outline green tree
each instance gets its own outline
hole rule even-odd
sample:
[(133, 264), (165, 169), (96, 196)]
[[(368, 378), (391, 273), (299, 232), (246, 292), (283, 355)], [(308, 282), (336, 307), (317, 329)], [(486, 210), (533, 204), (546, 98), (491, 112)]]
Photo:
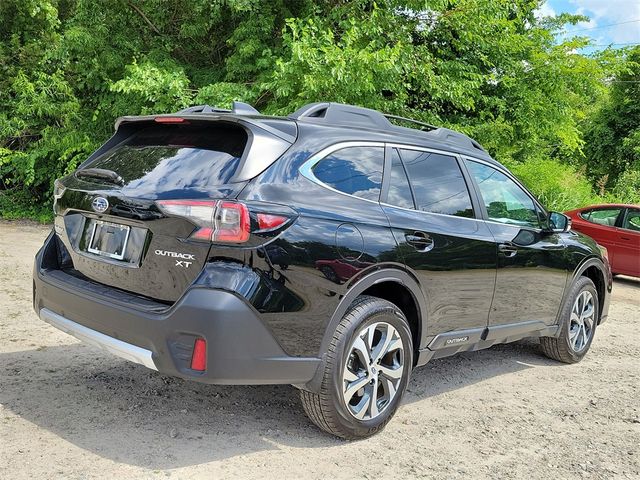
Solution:
[[(636, 46), (629, 51), (621, 73), (615, 76), (611, 81), (610, 95), (603, 101), (601, 107), (589, 121), (585, 136), (585, 163), (588, 175), (596, 181), (606, 178), (606, 184), (614, 187), (619, 180), (622, 184), (613, 191), (631, 202), (631, 197), (639, 198), (637, 191), (633, 192), (634, 179), (640, 174), (640, 47)], [(640, 187), (636, 181), (636, 188)]]
[[(226, 106), (234, 99), (250, 102), (266, 113), (288, 113), (308, 102), (326, 100), (353, 103), (462, 130), (477, 138), (496, 158), (513, 166), (531, 164), (554, 171), (550, 162), (566, 162), (580, 157), (584, 142), (581, 126), (607, 88), (603, 81), (615, 71), (615, 55), (588, 57), (574, 52), (588, 41), (582, 37), (558, 43), (554, 34), (560, 26), (584, 19), (577, 16), (538, 19), (534, 13), (543, 0), (514, 0), (506, 3), (489, 0), (377, 1), (229, 0), (1, 0), (0, 5), (0, 216), (47, 216), (53, 179), (71, 171), (111, 134), (114, 119), (120, 115), (174, 111), (187, 105), (205, 103)], [(637, 138), (627, 135), (624, 148), (635, 152)]]

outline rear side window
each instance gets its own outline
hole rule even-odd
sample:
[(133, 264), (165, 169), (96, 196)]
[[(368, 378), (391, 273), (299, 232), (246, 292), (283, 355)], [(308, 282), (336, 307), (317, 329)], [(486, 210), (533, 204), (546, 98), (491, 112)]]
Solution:
[(605, 209), (597, 209), (586, 211), (584, 211), (579, 214), (583, 219), (591, 223), (607, 226), (615, 226), (616, 221), (622, 210), (621, 208), (609, 208)]
[(640, 210), (629, 209), (623, 225), (623, 228), (640, 232)]
[(347, 147), (334, 152), (318, 162), (312, 169), (314, 176), (323, 183), (341, 192), (365, 199), (378, 201), (381, 188), (384, 159), (384, 151), (382, 147)]
[(390, 180), (388, 193), (386, 203), (397, 206), (409, 209), (414, 209), (414, 203), (412, 194), (406, 172), (399, 155), (396, 149), (392, 149), (391, 160)]
[(111, 170), (119, 174), (125, 181), (124, 189), (135, 189), (137, 194), (153, 194), (176, 190), (188, 189), (206, 191), (209, 186), (223, 185), (231, 179), (235, 172), (247, 144), (247, 133), (241, 127), (221, 124), (205, 126), (181, 125), (154, 125), (138, 131), (118, 145), (90, 163), (84, 168), (98, 168)]
[(419, 210), (435, 213), (473, 218), (474, 214), (469, 192), (456, 158), (451, 156), (428, 152), (403, 149), (400, 152), (414, 192), (416, 205)]

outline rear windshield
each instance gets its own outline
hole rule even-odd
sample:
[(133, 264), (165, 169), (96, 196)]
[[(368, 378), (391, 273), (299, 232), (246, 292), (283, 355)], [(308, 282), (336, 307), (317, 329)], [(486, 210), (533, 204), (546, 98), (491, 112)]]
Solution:
[(218, 124), (214, 126), (172, 125), (154, 125), (142, 129), (84, 167), (106, 169), (114, 171), (122, 177), (125, 183), (123, 190), (134, 190), (138, 194), (155, 194), (175, 190), (195, 190), (206, 191), (207, 187), (223, 185), (231, 179), (235, 172), (247, 144), (247, 134), (243, 128), (232, 125)]

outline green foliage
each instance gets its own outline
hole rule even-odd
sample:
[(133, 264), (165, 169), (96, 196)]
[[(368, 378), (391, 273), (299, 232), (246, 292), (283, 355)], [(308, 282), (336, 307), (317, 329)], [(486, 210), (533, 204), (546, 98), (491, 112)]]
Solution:
[(584, 175), (573, 167), (550, 159), (537, 159), (524, 163), (516, 163), (511, 165), (511, 170), (538, 198), (548, 209), (561, 212), (587, 205), (601, 202), (603, 199), (595, 194), (591, 185)]
[[(638, 78), (631, 61), (621, 68), (618, 56), (609, 51), (591, 58), (574, 52), (588, 41), (580, 37), (557, 43), (554, 33), (560, 26), (585, 19), (579, 16), (538, 19), (534, 13), (542, 0), (473, 0), (313, 2), (309, 0), (116, 0), (1, 0), (0, 5), (0, 216), (47, 216), (53, 179), (71, 171), (110, 135), (116, 116), (173, 111), (192, 104), (213, 104), (226, 107), (235, 99), (251, 103), (266, 113), (287, 114), (307, 102), (326, 100), (353, 103), (459, 129), (477, 138), (499, 160), (509, 163), (553, 208), (569, 208), (595, 198), (581, 171), (567, 164), (583, 163), (594, 184), (605, 174), (604, 152), (617, 151), (610, 161), (619, 184), (606, 194), (634, 198), (635, 174), (620, 175), (638, 160), (640, 138), (637, 133), (637, 91), (615, 82), (609, 96), (605, 78)], [(591, 136), (585, 144), (584, 128)], [(624, 114), (616, 115), (623, 104)]]
[[(612, 79), (610, 94), (600, 105), (597, 111), (587, 123), (585, 137), (586, 141), (585, 156), (584, 162), (587, 168), (588, 175), (593, 179), (598, 179), (607, 176), (607, 185), (615, 185), (617, 180), (628, 169), (640, 170), (640, 47), (635, 47), (629, 53), (626, 61), (621, 72)], [(615, 187), (613, 191), (621, 191)]]
[(617, 199), (622, 202), (627, 203), (640, 204), (640, 168), (633, 169), (629, 169), (621, 174), (613, 190), (613, 198)]

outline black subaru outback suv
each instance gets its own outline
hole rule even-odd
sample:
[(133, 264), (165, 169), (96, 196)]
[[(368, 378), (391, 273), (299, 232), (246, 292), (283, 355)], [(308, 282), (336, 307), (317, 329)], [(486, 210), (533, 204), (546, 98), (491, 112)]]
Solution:
[(530, 337), (539, 337), (543, 354), (566, 363), (578, 362), (588, 351), (597, 326), (607, 317), (612, 282), (606, 251), (589, 238), (571, 231), (567, 217), (547, 211), (503, 166), (491, 158), (477, 142), (458, 132), (414, 122), (421, 130), (396, 125), (404, 119), (353, 106), (331, 103), (309, 104), (287, 117), (264, 117), (248, 105), (236, 103), (230, 112), (201, 105), (170, 115), (123, 117), (116, 122), (116, 134), (71, 174), (55, 182), (55, 226), (35, 260), (33, 303), (40, 318), (60, 329), (115, 354), (166, 374), (212, 384), (292, 384), (299, 388), (305, 412), (322, 429), (345, 438), (366, 437), (381, 429), (397, 410), (413, 368), (436, 358)]

